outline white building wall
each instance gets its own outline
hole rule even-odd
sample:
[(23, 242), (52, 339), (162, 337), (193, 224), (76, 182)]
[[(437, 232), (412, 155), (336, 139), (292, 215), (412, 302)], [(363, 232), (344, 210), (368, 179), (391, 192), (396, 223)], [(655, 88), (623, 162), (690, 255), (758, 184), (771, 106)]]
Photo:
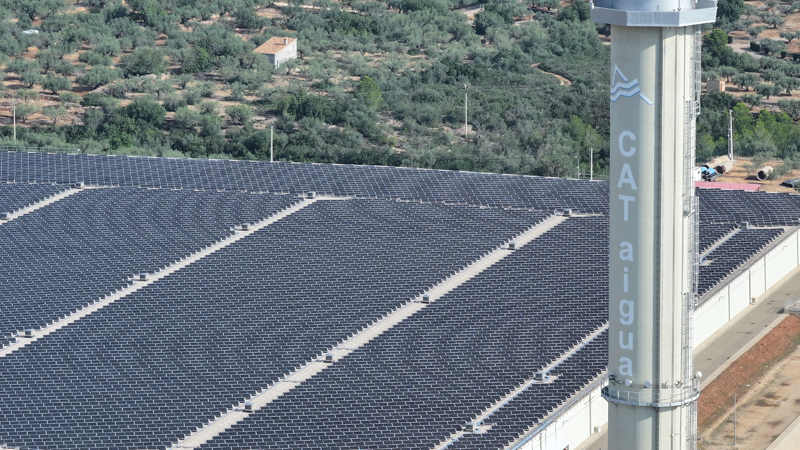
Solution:
[(788, 238), (768, 254), (765, 260), (766, 282), (767, 286), (772, 286), (790, 272), (793, 268), (797, 266), (797, 259), (798, 255), (797, 248), (797, 234), (795, 233)]
[(529, 438), (518, 443), (511, 447), (516, 450), (566, 450), (575, 449), (577, 445), (587, 439), (599, 430), (608, 421), (608, 408), (607, 403), (601, 396), (601, 390), (604, 384), (600, 384), (563, 412), (543, 430)]
[(693, 333), (695, 341), (695, 347), (699, 343), (704, 341), (729, 320), (729, 309), (726, 292), (722, 292), (708, 300), (695, 312), (694, 321), (694, 329)]
[(754, 297), (757, 299), (799, 265), (800, 245), (798, 238), (800, 230), (792, 230), (788, 236), (783, 236), (781, 240), (774, 248), (754, 262), (751, 266), (708, 300), (695, 312), (694, 323), (694, 343), (695, 347), (701, 344), (725, 324), (742, 311), (749, 305)]
[(729, 310), (728, 320), (730, 320), (737, 314), (733, 314), (734, 311), (742, 311), (751, 303), (750, 288), (750, 281), (749, 272), (745, 272), (736, 279), (730, 283), (728, 288)]
[(273, 63), (275, 64), (276, 68), (282, 64), (283, 62), (297, 58), (297, 41), (294, 41), (285, 48), (281, 50), (275, 55)]
[[(760, 296), (800, 265), (800, 229), (790, 230), (788, 236), (782, 236), (779, 244), (768, 253), (752, 263), (749, 268), (718, 291), (699, 308), (695, 311), (694, 322), (694, 346), (697, 347), (748, 306), (752, 298)], [(570, 407), (539, 433), (509, 448), (515, 450), (552, 450), (575, 449), (591, 436), (597, 430), (608, 422), (608, 404), (600, 395), (601, 388), (597, 387), (583, 399)]]

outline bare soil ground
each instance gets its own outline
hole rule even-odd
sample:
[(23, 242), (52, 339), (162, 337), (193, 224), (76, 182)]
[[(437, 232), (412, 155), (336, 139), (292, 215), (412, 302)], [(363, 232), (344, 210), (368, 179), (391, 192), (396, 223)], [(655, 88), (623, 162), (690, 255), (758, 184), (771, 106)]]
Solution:
[[(699, 450), (718, 450), (735, 448), (748, 449), (765, 449), (800, 413), (800, 391), (796, 388), (800, 375), (800, 319), (794, 316), (789, 316), (722, 373), (703, 390), (698, 403)], [(737, 426), (737, 447), (733, 447), (733, 399), (735, 387), (748, 384), (752, 387), (741, 386), (738, 391)]]

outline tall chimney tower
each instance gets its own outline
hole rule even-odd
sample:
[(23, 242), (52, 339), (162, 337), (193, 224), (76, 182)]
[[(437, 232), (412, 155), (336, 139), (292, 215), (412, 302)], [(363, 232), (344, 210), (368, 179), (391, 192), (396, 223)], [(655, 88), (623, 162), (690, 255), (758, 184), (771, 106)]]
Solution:
[(697, 204), (694, 194), (695, 122), (699, 113), (701, 32), (698, 25), (715, 21), (717, 2), (702, 0), (600, 0), (592, 4), (592, 20), (611, 24), (611, 65), (610, 98), (611, 103), (610, 266), (609, 369), (611, 380), (603, 395), (609, 403), (609, 448), (615, 450), (694, 450), (696, 445), (696, 400), (699, 394), (698, 381), (692, 373), (691, 317), (696, 298), (696, 244)]

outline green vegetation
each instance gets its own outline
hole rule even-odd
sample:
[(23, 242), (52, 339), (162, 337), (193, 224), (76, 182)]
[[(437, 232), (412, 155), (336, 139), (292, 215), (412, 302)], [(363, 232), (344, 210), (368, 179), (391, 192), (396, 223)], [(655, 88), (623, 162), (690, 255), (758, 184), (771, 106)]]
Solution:
[[(275, 125), (275, 156), (280, 160), (396, 165), (563, 176), (574, 174), (577, 157), (588, 173), (588, 148), (594, 148), (595, 174), (607, 170), (608, 142), (600, 137), (608, 132), (608, 47), (601, 44), (597, 26), (589, 21), (589, 3), (579, 0), (563, 8), (556, 1), (519, 2), (511, 0), (490, 0), (473, 21), (455, 9), (472, 4), (463, 0), (314, 1), (306, 4), (296, 0), (279, 7), (266, 0), (211, 1), (207, 0), (90, 0), (80, 13), (58, 0), (0, 1), (0, 14), (6, 18), (19, 17), (18, 22), (0, 21), (0, 62), (5, 63), (6, 83), (21, 99), (22, 87), (59, 96), (17, 105), (19, 118), (29, 127), (17, 129), (18, 140), (31, 145), (48, 145), (94, 152), (264, 159), (269, 157), (269, 125)], [(252, 49), (274, 36), (297, 38), (299, 58), (276, 68)], [(468, 88), (468, 129), (464, 128), (465, 84)], [(0, 128), (0, 139), (10, 139), (11, 128)], [(264, 7), (274, 7), (279, 14), (262, 15)], [(572, 85), (562, 84), (555, 74), (568, 78)], [(30, 27), (40, 33), (23, 34)], [(75, 116), (78, 103), (84, 111)]]
[[(555, 0), (489, 0), (472, 21), (456, 8), (474, 4), (465, 0), (306, 1), (292, 0), (280, 7), (267, 0), (89, 0), (83, 12), (56, 0), (0, 1), (0, 15), (8, 20), (0, 21), (0, 60), (5, 78), (1, 85), (17, 98), (18, 140), (30, 145), (51, 146), (117, 154), (269, 159), (269, 126), (275, 126), (275, 155), (278, 160), (394, 165), (559, 176), (574, 175), (578, 160), (585, 174), (591, 148), (597, 174), (608, 171), (609, 51), (600, 38), (611, 33), (608, 26), (591, 23), (589, 3), (577, 0), (563, 7)], [(703, 111), (698, 122), (698, 160), (726, 152), (728, 109), (734, 109), (736, 154), (792, 156), (799, 141), (800, 102), (789, 97), (800, 88), (800, 65), (786, 54), (798, 34), (792, 30), (766, 31), (781, 26), (784, 15), (800, 9), (800, 1), (764, 12), (740, 0), (720, 0), (717, 27), (703, 37), (703, 80), (722, 78), (742, 89), (738, 97), (725, 93), (702, 96)], [(298, 39), (298, 58), (276, 67), (253, 49), (274, 36)], [(728, 43), (729, 31), (747, 31), (761, 57), (734, 51)], [(11, 127), (0, 127), (0, 139), (7, 141), (12, 134)], [(33, 27), (40, 33), (21, 33)], [(465, 129), (465, 95), (468, 105)]]
[[(783, 158), (787, 163), (774, 173), (776, 177), (793, 168), (792, 161), (799, 160), (800, 128), (796, 122), (800, 117), (800, 101), (792, 99), (791, 95), (800, 89), (800, 63), (787, 57), (787, 46), (799, 35), (793, 30), (779, 30), (780, 40), (765, 37), (750, 42), (750, 50), (759, 53), (758, 58), (746, 52), (735, 52), (728, 44), (728, 33), (732, 31), (745, 31), (754, 38), (765, 31), (768, 26), (773, 28), (782, 26), (785, 20), (774, 12), (780, 6), (777, 1), (769, 5), (772, 11), (760, 11), (753, 3), (719, 2), (717, 27), (704, 35), (702, 62), (704, 79), (724, 79), (736, 86), (740, 92), (735, 95), (728, 93), (714, 93), (702, 96), (702, 114), (698, 117), (697, 134), (697, 160), (704, 161), (714, 156), (726, 154), (728, 146), (728, 110), (733, 111), (734, 149), (736, 155), (752, 157), (757, 162), (775, 157)], [(800, 8), (799, 1), (780, 9), (782, 14), (790, 14)]]

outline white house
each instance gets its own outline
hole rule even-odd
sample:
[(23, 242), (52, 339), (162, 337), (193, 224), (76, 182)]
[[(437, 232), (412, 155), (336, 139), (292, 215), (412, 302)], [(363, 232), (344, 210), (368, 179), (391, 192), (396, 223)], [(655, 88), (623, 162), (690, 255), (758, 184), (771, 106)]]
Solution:
[(254, 52), (265, 54), (276, 68), (285, 61), (297, 58), (297, 39), (282, 37), (272, 37), (254, 50)]

